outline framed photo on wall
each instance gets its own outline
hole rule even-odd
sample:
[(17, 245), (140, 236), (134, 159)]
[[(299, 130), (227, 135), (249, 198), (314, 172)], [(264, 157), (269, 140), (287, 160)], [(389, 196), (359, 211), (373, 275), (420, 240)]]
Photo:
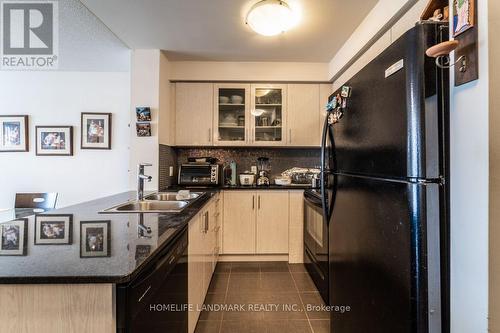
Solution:
[(81, 149), (111, 149), (111, 123), (112, 113), (95, 113), (85, 112), (81, 114)]
[(138, 122), (151, 121), (152, 119), (151, 115), (151, 111), (150, 107), (136, 107), (136, 117)]
[(72, 231), (73, 215), (69, 214), (44, 214), (44, 215), (35, 215), (35, 234), (34, 245), (63, 245), (72, 244)]
[(35, 126), (36, 140), (36, 156), (73, 156), (73, 126)]
[(29, 152), (29, 138), (28, 115), (0, 115), (0, 152)]
[(8, 222), (0, 223), (0, 256), (25, 256), (27, 252), (27, 229), (28, 219), (18, 219)]
[(110, 257), (111, 248), (110, 227), (110, 220), (105, 221), (80, 221), (80, 258)]
[(136, 123), (136, 128), (137, 136), (140, 137), (149, 137), (152, 135), (151, 128), (151, 123), (147, 122), (140, 122)]
[(454, 37), (455, 37), (461, 34), (474, 26), (475, 22), (474, 23), (475, 15), (475, 0), (454, 0), (454, 10), (455, 14), (454, 19)]

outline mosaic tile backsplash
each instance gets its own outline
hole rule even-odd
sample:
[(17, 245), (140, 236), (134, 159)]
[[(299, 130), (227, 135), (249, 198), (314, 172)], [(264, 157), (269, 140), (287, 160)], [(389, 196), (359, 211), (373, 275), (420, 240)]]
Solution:
[(237, 174), (246, 171), (250, 171), (252, 165), (257, 165), (257, 157), (269, 157), (271, 166), (271, 179), (280, 175), (283, 171), (293, 167), (304, 167), (308, 168), (319, 167), (320, 161), (320, 148), (300, 148), (295, 149), (283, 148), (262, 148), (258, 147), (254, 148), (214, 148), (210, 147), (204, 148), (176, 148), (160, 145), (160, 188), (176, 183), (175, 177), (168, 177), (168, 166), (175, 164), (174, 175), (177, 175), (177, 165), (187, 162), (188, 157), (203, 157), (208, 156), (217, 158), (219, 164), (227, 164), (234, 160), (237, 164)]
[[(169, 186), (177, 184), (177, 178), (176, 180), (177, 172), (177, 168), (178, 163), (177, 160), (177, 155), (175, 151), (172, 147), (165, 145), (159, 145), (159, 189), (164, 189)], [(174, 172), (172, 177), (169, 176), (169, 169), (170, 165), (174, 167)]]

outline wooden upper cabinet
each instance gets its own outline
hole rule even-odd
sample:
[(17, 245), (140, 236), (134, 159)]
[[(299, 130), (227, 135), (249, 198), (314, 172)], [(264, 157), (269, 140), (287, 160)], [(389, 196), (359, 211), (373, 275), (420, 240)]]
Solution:
[(324, 123), (326, 119), (326, 104), (327, 106), (329, 96), (333, 93), (333, 85), (331, 84), (320, 84), (320, 94), (319, 99), (320, 97), (319, 107), (318, 111), (319, 111), (320, 122), (319, 123), (319, 136), (320, 144), (321, 146), (322, 130), (323, 132)]
[(250, 131), (250, 84), (214, 84), (214, 122), (213, 127), (214, 136), (213, 140), (215, 145), (230, 146), (242, 146), (249, 143)]
[(319, 146), (320, 142), (318, 132), (320, 117), (318, 112), (320, 105), (320, 84), (288, 84), (288, 107), (287, 111), (288, 127), (288, 136), (287, 145), (294, 146)]
[(267, 84), (263, 83), (251, 84), (227, 83), (222, 84), (204, 83), (175, 83), (175, 146), (273, 146), (318, 147), (321, 143), (321, 134), (325, 115), (324, 108), (332, 91), (332, 84)]
[(213, 100), (214, 96), (213, 84), (209, 83), (176, 83), (175, 92), (176, 116), (176, 126), (175, 130), (176, 146), (205, 145), (213, 145), (213, 140), (212, 122), (213, 116)]
[(250, 122), (250, 144), (254, 146), (285, 146), (287, 141), (286, 139), (287, 113), (287, 84), (251, 84), (251, 91)]

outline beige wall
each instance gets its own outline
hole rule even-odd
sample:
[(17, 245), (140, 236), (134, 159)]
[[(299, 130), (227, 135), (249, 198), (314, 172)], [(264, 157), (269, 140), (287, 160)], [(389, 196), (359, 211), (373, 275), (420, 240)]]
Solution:
[[(154, 166), (146, 168), (146, 174), (152, 176), (153, 180), (149, 183), (145, 182), (145, 188), (149, 190), (157, 189), (158, 181), (158, 125), (160, 105), (159, 91), (160, 61), (160, 56), (161, 52), (158, 50), (135, 50), (132, 52), (131, 73), (131, 78), (130, 133), (130, 146), (129, 179), (130, 187), (133, 189), (137, 187), (137, 165), (140, 163), (150, 163)], [(152, 137), (137, 137), (136, 132), (136, 121), (135, 106), (150, 106), (152, 114)]]
[[(152, 182), (144, 184), (147, 190), (158, 190), (158, 167), (159, 155), (158, 144), (174, 145), (175, 137), (175, 117), (172, 91), (173, 87), (169, 80), (171, 65), (164, 52), (157, 49), (133, 50), (131, 65), (131, 101), (130, 110), (131, 114), (130, 133), (129, 185), (132, 189), (136, 189), (137, 175), (137, 164), (142, 163), (152, 163), (151, 167), (146, 167), (146, 174), (153, 177)], [(139, 106), (150, 106), (152, 113), (152, 137), (136, 137), (136, 121), (135, 108)]]
[[(490, 95), (489, 115), (490, 119), (490, 153), (489, 151), (490, 165), (489, 169), (490, 175), (490, 182), (489, 237), (490, 241), (489, 252), (490, 256), (489, 267), (489, 328), (491, 333), (500, 333), (500, 221), (500, 180), (500, 93), (500, 41), (495, 34), (490, 33), (489, 38), (489, 51), (490, 85), (489, 89)], [(500, 1), (493, 1), (489, 0), (489, 32), (500, 32)]]
[[(0, 70), (0, 115), (21, 114), (29, 115), (29, 152), (0, 153), (0, 210), (14, 207), (16, 192), (58, 192), (57, 207), (62, 207), (125, 191), (129, 188), (127, 176), (129, 135), (128, 125), (129, 121), (130, 79), (130, 50), (114, 36), (112, 32), (77, 0), (59, 1), (59, 69), (34, 71)], [(37, 125), (60, 125), (73, 126), (73, 156), (64, 156), (52, 157), (35, 155), (35, 129)], [(82, 112), (112, 113), (112, 150), (98, 150), (80, 149), (81, 132), (80, 125)]]
[(278, 81), (325, 82), (329, 81), (328, 74), (328, 63), (306, 63), (284, 62), (184, 62), (171, 62), (171, 72), (170, 79), (174, 81), (244, 81)]
[[(401, 16), (401, 12), (410, 10), (416, 2), (429, 2), (420, 0), (379, 0), (375, 6), (356, 29), (340, 50), (335, 55), (329, 63), (328, 72), (329, 70), (329, 78), (337, 79), (337, 74), (355, 58), (358, 53), (372, 54), (374, 50), (362, 52), (366, 47), (372, 40), (378, 36), (380, 31), (384, 31), (390, 26), (394, 25), (392, 21)], [(405, 28), (406, 23), (404, 19), (401, 19), (395, 23), (395, 29)], [(418, 12), (417, 18), (421, 15)]]
[[(451, 81), (451, 125), (450, 129), (451, 151), (451, 178), (450, 182), (451, 192), (451, 328), (453, 333), (487, 332), (488, 321), (488, 219), (489, 191), (489, 139), (488, 134), (489, 120), (488, 91), (489, 87), (488, 50), (488, 3), (499, 0), (477, 0), (478, 7), (479, 79), (459, 87), (454, 87), (453, 74)], [(450, 0), (450, 6), (454, 2)]]
[[(340, 76), (335, 73), (330, 73), (335, 79), (333, 83), (333, 87), (334, 91), (340, 87), (360, 70), (396, 40), (403, 34), (414, 26), (416, 22), (419, 18), (428, 1), (426, 0), (419, 0), (407, 11), (405, 15), (401, 18), (385, 33), (365, 52), (345, 71)], [(374, 29), (370, 29), (360, 26), (358, 31), (368, 31), (372, 34), (374, 33)], [(338, 62), (337, 67), (340, 66), (340, 60), (337, 55), (329, 66), (332, 66), (334, 62)], [(371, 24), (370, 21), (365, 21), (364, 24)], [(368, 39), (367, 35), (364, 39)], [(349, 48), (348, 44), (345, 48)]]

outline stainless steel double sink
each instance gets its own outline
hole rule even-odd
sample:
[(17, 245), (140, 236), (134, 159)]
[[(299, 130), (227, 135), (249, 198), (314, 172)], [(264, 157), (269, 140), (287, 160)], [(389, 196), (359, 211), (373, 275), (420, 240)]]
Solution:
[(199, 192), (192, 192), (189, 194), (189, 198), (177, 199), (178, 192), (158, 192), (145, 196), (143, 201), (134, 200), (123, 203), (101, 211), (100, 213), (154, 213), (180, 213), (191, 204), (201, 197), (205, 193)]

